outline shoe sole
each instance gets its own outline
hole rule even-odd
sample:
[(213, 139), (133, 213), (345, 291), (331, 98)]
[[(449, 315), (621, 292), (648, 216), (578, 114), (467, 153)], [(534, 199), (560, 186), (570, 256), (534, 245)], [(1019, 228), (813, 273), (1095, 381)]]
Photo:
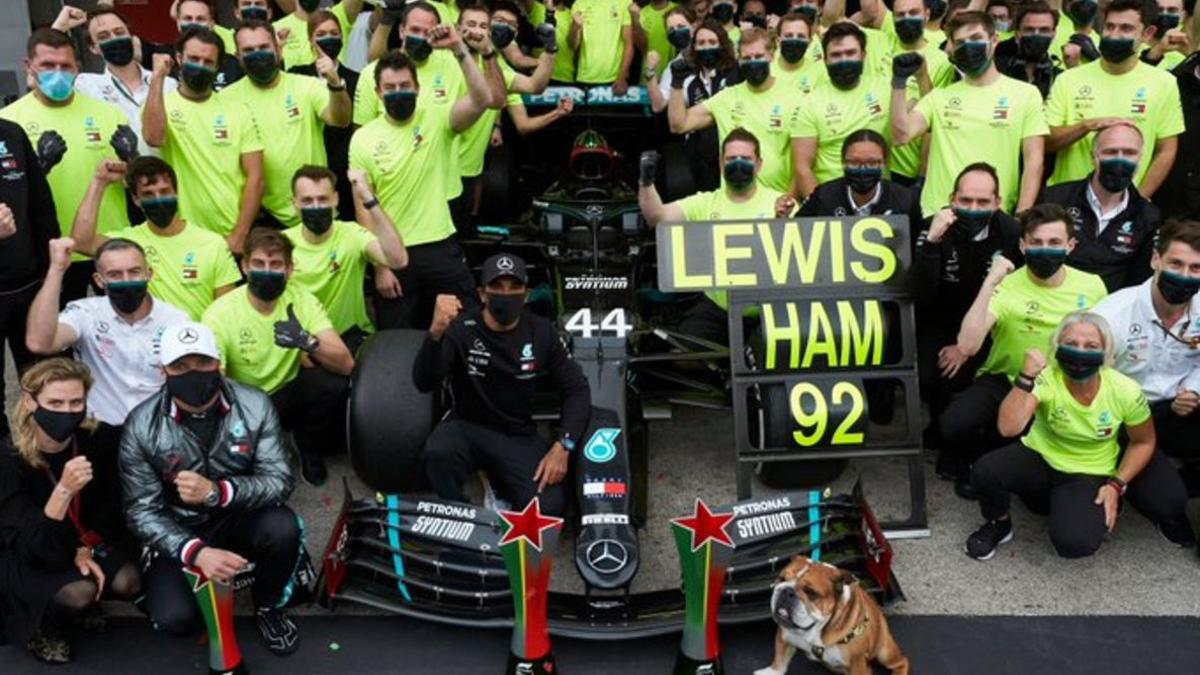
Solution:
[(973, 556), (964, 544), (964, 552), (973, 559), (980, 561), (985, 561), (989, 560), (993, 557), (1000, 546), (1009, 543), (1013, 540), (1013, 532), (1011, 529), (1008, 534), (997, 543), (995, 547), (984, 556)]

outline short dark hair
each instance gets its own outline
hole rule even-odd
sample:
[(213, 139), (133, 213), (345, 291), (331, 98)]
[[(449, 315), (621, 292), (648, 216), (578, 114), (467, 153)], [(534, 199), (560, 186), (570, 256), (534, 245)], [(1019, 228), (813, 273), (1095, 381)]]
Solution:
[(1053, 26), (1057, 28), (1059, 17), (1059, 12), (1055, 10), (1047, 3), (1042, 0), (1036, 0), (1022, 5), (1021, 5), (1015, 16), (1013, 24), (1014, 29), (1019, 29), (1025, 17), (1032, 15), (1048, 15), (1052, 17)]
[(215, 0), (180, 0), (179, 3), (180, 8), (184, 2), (197, 2), (206, 5), (210, 13), (211, 18), (216, 22), (217, 16), (217, 12)]
[(176, 172), (164, 159), (150, 155), (145, 155), (138, 157), (130, 162), (125, 177), (126, 186), (132, 193), (136, 193), (138, 187), (146, 183), (150, 183), (161, 176), (167, 176), (173, 188), (178, 188)]
[(730, 131), (728, 135), (723, 140), (721, 144), (721, 151), (722, 157), (727, 145), (732, 142), (748, 142), (753, 145), (756, 157), (761, 158), (761, 152), (760, 143), (756, 136), (751, 132), (741, 127), (737, 127)]
[(799, 21), (805, 23), (809, 29), (809, 34), (811, 37), (814, 26), (813, 18), (810, 15), (797, 12), (790, 12), (783, 15), (779, 20), (777, 32), (780, 31), (784, 23), (794, 22)]
[(292, 264), (293, 245), (291, 240), (278, 231), (267, 227), (254, 227), (247, 236), (244, 245), (244, 252), (247, 259), (256, 251), (261, 251), (268, 254), (280, 253), (288, 265)]
[(136, 250), (141, 257), (145, 259), (145, 252), (142, 246), (132, 240), (118, 237), (109, 239), (103, 244), (97, 248), (93, 257), (98, 265), (106, 253), (124, 250)]
[(376, 84), (378, 87), (382, 73), (386, 70), (394, 70), (398, 71), (407, 70), (411, 75), (415, 84), (419, 85), (418, 73), (414, 63), (402, 49), (393, 49), (388, 52), (382, 57), (378, 61), (375, 66), (374, 72)]
[(858, 43), (861, 49), (865, 52), (867, 40), (864, 31), (857, 25), (847, 20), (843, 20), (835, 23), (827, 28), (822, 36), (822, 49), (827, 53), (829, 44), (835, 41), (848, 37), (853, 37)]
[(332, 186), (336, 187), (337, 183), (337, 179), (336, 174), (326, 167), (318, 165), (304, 165), (294, 172), (291, 182), (291, 186), (294, 192), (297, 181), (302, 178), (306, 178), (315, 182), (323, 180), (329, 181)]
[(985, 11), (994, 7), (1003, 7), (1009, 13), (1010, 19), (1013, 13), (1013, 4), (1008, 0), (988, 0), (985, 9)]
[[(109, 15), (117, 17), (125, 26), (128, 30), (130, 27), (129, 22), (121, 14), (111, 7), (98, 7), (87, 12), (87, 21), (86, 26), (90, 27), (92, 21), (102, 16)], [(89, 42), (91, 41), (89, 34)]]
[(339, 33), (341, 33), (341, 24), (336, 15), (328, 10), (321, 9), (313, 12), (309, 15), (307, 22), (307, 34), (310, 39), (313, 34), (320, 25), (329, 21), (333, 21), (338, 27)]
[(943, 29), (948, 39), (952, 39), (953, 34), (962, 28), (973, 25), (982, 25), (989, 36), (995, 36), (995, 28), (994, 23), (989, 15), (984, 12), (974, 11), (967, 11), (955, 15)]
[(520, 19), (523, 15), (523, 13), (515, 3), (510, 0), (497, 0), (492, 7), (491, 11), (493, 15), (499, 11), (507, 11)]
[(237, 46), (237, 38), (243, 30), (256, 30), (260, 29), (265, 30), (269, 33), (272, 44), (278, 46), (278, 41), (272, 24), (267, 21), (259, 19), (247, 19), (238, 23), (234, 30), (234, 41), (235, 49)]
[(423, 0), (416, 0), (418, 1), (407, 4), (404, 10), (403, 19), (400, 24), (401, 26), (406, 25), (410, 15), (417, 11), (424, 11), (431, 14), (440, 21), (440, 15), (432, 4)]
[(1063, 222), (1069, 239), (1074, 239), (1076, 235), (1073, 219), (1064, 207), (1058, 204), (1048, 203), (1034, 205), (1019, 215), (1019, 219), (1022, 227), (1022, 238), (1027, 236), (1043, 225), (1055, 222)]
[(745, 44), (751, 44), (766, 40), (768, 50), (774, 51), (776, 46), (775, 33), (758, 27), (751, 27), (742, 31), (738, 41), (739, 53), (740, 56), (740, 47)]
[[(463, 0), (458, 4), (459, 18), (457, 23), (461, 23), (461, 18), (462, 14), (468, 11), (473, 11), (484, 12), (490, 17), (494, 11), (487, 4), (478, 0)], [(520, 12), (516, 16), (521, 17)]]
[(1111, 0), (1102, 10), (1101, 18), (1106, 19), (1112, 12), (1134, 11), (1138, 13), (1144, 27), (1152, 26), (1156, 23), (1159, 13), (1157, 2), (1150, 0)]
[(1200, 221), (1185, 219), (1170, 219), (1159, 229), (1155, 246), (1160, 255), (1165, 253), (1173, 242), (1183, 242), (1200, 253)]
[(43, 27), (33, 31), (27, 41), (27, 57), (31, 59), (34, 57), (37, 46), (44, 45), (55, 49), (65, 47), (70, 48), (76, 60), (78, 60), (78, 53), (74, 42), (67, 34), (48, 27)]
[(963, 168), (956, 177), (953, 185), (952, 194), (956, 194), (960, 186), (961, 181), (966, 174), (973, 172), (982, 172), (987, 174), (992, 178), (994, 186), (994, 194), (999, 197), (999, 190), (1000, 180), (996, 169), (990, 164), (986, 162), (975, 162)]
[[(678, 5), (672, 9), (664, 16), (664, 21), (674, 15), (682, 15), (688, 23), (691, 24), (695, 23), (695, 12), (690, 7), (683, 5)], [(499, 8), (500, 3), (497, 3), (497, 10)]]
[(175, 44), (175, 50), (177, 54), (182, 54), (186, 45), (189, 41), (196, 40), (204, 44), (217, 47), (218, 53), (217, 62), (219, 63), (226, 53), (224, 41), (206, 26), (192, 26), (183, 31)]
[(883, 135), (873, 129), (863, 128), (855, 131), (850, 134), (844, 139), (841, 149), (841, 156), (844, 160), (850, 146), (856, 143), (863, 142), (867, 142), (875, 144), (882, 149), (885, 159), (888, 155), (888, 149), (887, 142)]

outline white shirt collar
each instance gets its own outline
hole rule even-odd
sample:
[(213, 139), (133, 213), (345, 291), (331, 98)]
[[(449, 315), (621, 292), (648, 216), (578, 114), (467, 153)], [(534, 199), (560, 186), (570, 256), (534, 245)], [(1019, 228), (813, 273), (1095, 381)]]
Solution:
[(1127, 189), (1123, 192), (1121, 200), (1114, 209), (1104, 212), (1100, 201), (1093, 188), (1091, 181), (1089, 179), (1086, 189), (1086, 195), (1089, 206), (1097, 218), (1097, 236), (1104, 231), (1112, 219), (1127, 209), (1129, 201), (1129, 190)]
[(868, 215), (872, 206), (880, 201), (882, 194), (882, 182), (876, 184), (874, 193), (871, 199), (860, 207), (856, 205), (854, 194), (848, 184), (846, 190), (848, 201), (852, 209), (854, 209), (855, 215)]

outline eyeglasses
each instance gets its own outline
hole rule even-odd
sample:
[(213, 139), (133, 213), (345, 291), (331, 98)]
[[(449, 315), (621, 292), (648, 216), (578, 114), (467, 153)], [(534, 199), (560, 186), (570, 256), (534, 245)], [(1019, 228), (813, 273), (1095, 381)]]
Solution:
[[(1161, 321), (1156, 319), (1152, 323), (1161, 329), (1165, 335), (1177, 342), (1186, 346), (1190, 349), (1196, 349), (1200, 348), (1200, 335), (1189, 338), (1181, 337), (1170, 331)], [(1181, 333), (1186, 333), (1190, 324), (1190, 320), (1184, 322), (1181, 328)]]

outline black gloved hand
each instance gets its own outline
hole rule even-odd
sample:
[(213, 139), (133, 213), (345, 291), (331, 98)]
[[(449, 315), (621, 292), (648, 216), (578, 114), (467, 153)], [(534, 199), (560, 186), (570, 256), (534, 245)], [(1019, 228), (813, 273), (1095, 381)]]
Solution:
[(692, 68), (685, 58), (680, 57), (671, 61), (669, 66), (672, 76), (672, 80), (671, 85), (672, 89), (682, 89), (686, 78), (692, 74)]
[(548, 22), (538, 25), (535, 30), (536, 35), (546, 52), (552, 54), (556, 54), (558, 50), (558, 46), (555, 26)]
[(922, 55), (917, 52), (907, 52), (898, 54), (893, 57), (892, 69), (893, 74), (892, 83), (893, 88), (905, 88), (907, 84), (908, 79), (919, 72), (924, 60)]
[(44, 173), (48, 174), (62, 159), (67, 149), (66, 140), (54, 130), (47, 130), (39, 138), (36, 149), (40, 165)]
[(1077, 45), (1080, 49), (1081, 57), (1090, 61), (1100, 60), (1101, 56), (1094, 41), (1089, 37), (1079, 33), (1073, 33), (1067, 43)]
[(286, 309), (288, 320), (274, 323), (274, 339), (276, 346), (299, 349), (309, 354), (314, 354), (319, 346), (319, 340), (307, 332), (300, 324), (295, 313), (293, 304), (289, 304)]
[(649, 187), (654, 185), (656, 178), (661, 155), (656, 151), (650, 150), (642, 153), (639, 162), (639, 182), (642, 187)]
[(406, 3), (406, 0), (386, 0), (383, 6), (383, 12), (380, 21), (384, 26), (393, 26), (401, 22), (404, 16)]
[(114, 150), (121, 161), (128, 163), (139, 156), (138, 145), (139, 147), (139, 139), (137, 133), (132, 130), (129, 125), (118, 125), (110, 141), (110, 145)]

